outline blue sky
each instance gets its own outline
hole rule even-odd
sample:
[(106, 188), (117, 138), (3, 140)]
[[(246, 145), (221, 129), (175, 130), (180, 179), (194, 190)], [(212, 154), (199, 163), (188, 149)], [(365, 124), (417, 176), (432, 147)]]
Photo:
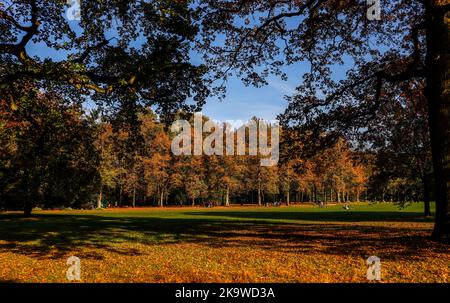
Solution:
[[(286, 95), (292, 95), (296, 87), (300, 84), (302, 75), (306, 70), (306, 64), (298, 63), (287, 67), (284, 70), (288, 76), (288, 80), (284, 81), (277, 77), (273, 76), (269, 77), (267, 86), (258, 88), (251, 86), (245, 86), (238, 77), (232, 77), (226, 82), (227, 92), (225, 99), (221, 100), (217, 97), (210, 97), (204, 107), (202, 112), (206, 115), (215, 120), (223, 121), (230, 120), (240, 120), (247, 121), (254, 116), (270, 121), (275, 120), (277, 115), (283, 112), (287, 105), (285, 98)], [(54, 61), (63, 60), (67, 56), (64, 52), (52, 50), (40, 43), (38, 44), (29, 44), (28, 49), (29, 53), (41, 57), (51, 57)]]
[[(299, 62), (283, 68), (288, 78), (287, 82), (276, 76), (271, 76), (267, 79), (268, 85), (261, 87), (245, 86), (238, 77), (230, 77), (226, 84), (227, 90), (226, 96), (222, 101), (217, 97), (210, 97), (204, 107), (202, 112), (214, 120), (221, 121), (234, 120), (247, 121), (254, 116), (270, 121), (276, 119), (277, 115), (283, 112), (287, 105), (285, 96), (294, 94), (296, 87), (301, 83), (303, 74), (309, 70), (309, 65), (303, 62)], [(66, 58), (67, 53), (47, 48), (42, 42), (38, 44), (31, 44), (27, 46), (30, 54), (42, 57), (51, 57), (54, 61), (63, 60)], [(73, 30), (79, 34), (81, 30), (77, 21), (68, 21)], [(336, 71), (336, 75), (339, 79), (343, 76), (346, 68), (340, 66)], [(195, 64), (201, 64), (200, 57), (194, 53), (191, 60)]]
[[(286, 74), (288, 79), (285, 81), (275, 76), (271, 76), (267, 79), (268, 85), (258, 88), (251, 86), (245, 86), (239, 78), (233, 76), (227, 83), (227, 93), (225, 98), (222, 102), (216, 98), (210, 98), (204, 108), (203, 113), (212, 118), (220, 121), (229, 120), (240, 120), (247, 121), (254, 116), (264, 119), (268, 121), (275, 120), (278, 114), (283, 113), (288, 104), (285, 97), (295, 94), (295, 90), (302, 82), (303, 75), (309, 71), (310, 65), (305, 62), (297, 62), (282, 69)], [(353, 61), (349, 58), (344, 56), (345, 65), (337, 65), (333, 66), (333, 79), (338, 80), (344, 78), (347, 70), (351, 67)]]
[[(275, 120), (277, 115), (283, 112), (287, 105), (285, 98), (286, 95), (292, 95), (296, 87), (301, 81), (301, 73), (288, 72), (289, 81), (285, 81), (273, 76), (268, 79), (268, 85), (263, 87), (258, 88), (251, 86), (245, 86), (239, 78), (235, 77), (230, 78), (227, 84), (227, 93), (225, 99), (221, 100), (215, 97), (210, 98), (204, 108), (203, 113), (213, 119), (222, 121), (229, 120), (241, 120), (246, 121), (255, 116), (268, 120)], [(297, 70), (302, 67), (297, 65)]]

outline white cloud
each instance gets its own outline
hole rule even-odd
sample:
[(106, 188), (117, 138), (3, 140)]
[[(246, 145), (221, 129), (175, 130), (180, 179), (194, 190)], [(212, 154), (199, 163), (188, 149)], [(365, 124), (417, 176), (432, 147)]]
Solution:
[(268, 81), (268, 85), (274, 89), (284, 94), (285, 95), (291, 95), (295, 94), (296, 90), (295, 87), (294, 87), (290, 85), (285, 81), (280, 80), (276, 79), (272, 79)]

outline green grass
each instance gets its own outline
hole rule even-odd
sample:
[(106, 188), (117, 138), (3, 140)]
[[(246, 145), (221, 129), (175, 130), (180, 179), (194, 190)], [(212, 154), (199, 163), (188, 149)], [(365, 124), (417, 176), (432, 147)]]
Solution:
[(66, 258), (74, 254), (81, 258), (83, 266), (83, 281), (88, 282), (365, 282), (365, 259), (373, 254), (383, 259), (384, 281), (409, 282), (448, 282), (450, 258), (448, 246), (434, 243), (429, 240), (433, 219), (423, 217), (423, 204), (417, 203), (403, 209), (388, 203), (370, 204), (352, 204), (352, 210), (346, 211), (340, 206), (330, 206), (319, 208), (315, 206), (271, 207), (190, 208), (140, 209), (124, 209), (85, 211), (37, 211), (32, 218), (22, 218), (19, 213), (0, 214), (0, 280), (26, 282), (65, 282)]

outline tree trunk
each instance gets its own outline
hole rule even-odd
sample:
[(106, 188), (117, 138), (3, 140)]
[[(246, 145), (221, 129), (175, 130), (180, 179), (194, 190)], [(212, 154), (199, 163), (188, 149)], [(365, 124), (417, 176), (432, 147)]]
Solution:
[(262, 196), (261, 189), (259, 186), (258, 191), (258, 205), (261, 206), (262, 204)]
[(32, 213), (32, 204), (30, 200), (28, 199), (30, 198), (26, 198), (24, 205), (24, 216), (26, 217), (30, 217)]
[(158, 206), (163, 207), (164, 205), (164, 193), (162, 190), (160, 194), (160, 199), (159, 203), (160, 205)]
[(226, 207), (230, 206), (229, 199), (229, 188), (227, 188), (225, 198), (225, 206), (228, 206)]
[(423, 187), (424, 207), (424, 216), (430, 216), (431, 214), (430, 206), (429, 191), (428, 181), (426, 176), (424, 176), (422, 177)]
[(445, 13), (442, 4), (440, 7), (436, 4), (428, 4), (426, 8), (426, 37), (427, 41), (426, 70), (426, 85), (425, 94), (427, 98), (429, 114), (430, 137), (432, 152), (434, 177), (435, 177), (436, 210), (435, 223), (432, 237), (436, 240), (440, 241), (447, 237), (449, 232), (449, 223), (450, 171), (450, 84), (449, 80), (450, 66), (450, 12)]
[(135, 207), (136, 197), (136, 189), (137, 188), (133, 187), (133, 194), (132, 205), (133, 209)]
[(119, 190), (119, 207), (122, 207), (122, 188), (120, 185)]
[(97, 208), (102, 208), (102, 204), (103, 192), (103, 185), (100, 190), (100, 191), (97, 201)]
[(194, 208), (195, 204), (195, 198), (192, 198), (192, 205)]
[(286, 205), (289, 206), (290, 204), (290, 193), (288, 190), (286, 193)]
[(314, 185), (313, 190), (313, 197), (314, 203), (318, 204), (316, 203), (318, 202), (317, 200), (317, 189), (316, 185)]

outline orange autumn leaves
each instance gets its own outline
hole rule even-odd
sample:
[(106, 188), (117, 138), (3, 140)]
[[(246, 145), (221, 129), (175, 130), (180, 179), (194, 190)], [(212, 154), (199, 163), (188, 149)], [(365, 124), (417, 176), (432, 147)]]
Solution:
[[(74, 254), (81, 259), (81, 282), (367, 282), (365, 260), (372, 255), (380, 256), (382, 264), (382, 282), (449, 282), (450, 258), (447, 246), (430, 242), (426, 237), (432, 227), (432, 222), (418, 220), (421, 214), (417, 210), (416, 217), (411, 210), (404, 215), (391, 206), (383, 205), (378, 207), (384, 214), (373, 212), (371, 216), (360, 217), (371, 210), (370, 206), (358, 205), (360, 221), (339, 218), (332, 214), (339, 211), (340, 207), (330, 207), (327, 211), (309, 207), (272, 208), (222, 208), (206, 211), (199, 209), (160, 209), (85, 211), (67, 211), (39, 212), (39, 216), (32, 221), (0, 215), (0, 280), (22, 282), (66, 282), (67, 258)], [(43, 232), (34, 240), (25, 232), (31, 223)], [(73, 224), (60, 225), (69, 215)], [(2, 231), (12, 226), (16, 227), (7, 235)], [(383, 217), (388, 212), (397, 219)], [(381, 221), (370, 221), (374, 216)]]

